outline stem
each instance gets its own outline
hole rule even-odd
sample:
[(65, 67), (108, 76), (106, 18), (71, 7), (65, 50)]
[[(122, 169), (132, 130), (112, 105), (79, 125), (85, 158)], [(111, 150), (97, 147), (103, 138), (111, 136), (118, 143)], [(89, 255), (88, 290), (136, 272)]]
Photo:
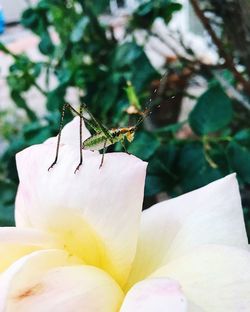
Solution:
[(41, 93), (42, 93), (46, 98), (47, 94), (34, 80), (33, 84), (40, 92)]
[(242, 83), (243, 86), (245, 91), (250, 95), (250, 82), (245, 79), (240, 72), (236, 69), (235, 65), (231, 56), (227, 54), (222, 43), (218, 37), (217, 36), (210, 24), (209, 19), (205, 16), (203, 12), (200, 8), (198, 3), (197, 0), (190, 0), (190, 1), (197, 16), (198, 17), (212, 39), (218, 50), (219, 55), (225, 60), (225, 63), (228, 68), (233, 74), (235, 78), (238, 82)]
[(221, 85), (224, 89), (228, 96), (235, 99), (247, 109), (250, 110), (250, 103), (247, 97), (245, 96), (241, 93), (221, 76), (216, 71), (212, 71), (213, 74), (216, 79)]

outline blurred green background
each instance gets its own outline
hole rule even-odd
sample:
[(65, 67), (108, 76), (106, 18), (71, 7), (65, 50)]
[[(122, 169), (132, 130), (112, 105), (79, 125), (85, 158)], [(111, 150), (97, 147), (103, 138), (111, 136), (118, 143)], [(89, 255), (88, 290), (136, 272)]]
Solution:
[[(23, 12), (20, 23), (36, 36), (39, 58), (33, 59), (28, 54), (14, 52), (9, 45), (0, 40), (1, 57), (8, 55), (12, 61), (6, 76), (10, 97), (16, 108), (0, 107), (0, 224), (5, 226), (14, 224), (13, 212), (18, 180), (15, 164), (15, 154), (29, 145), (39, 143), (58, 132), (61, 109), (66, 100), (77, 108), (82, 97), (96, 118), (108, 127), (120, 127), (135, 124), (146, 107), (152, 108), (152, 113), (140, 126), (136, 133), (135, 140), (126, 146), (129, 152), (149, 162), (145, 192), (145, 208), (162, 199), (179, 195), (205, 185), (232, 172), (236, 172), (240, 186), (247, 229), (250, 234), (250, 81), (249, 21), (250, 3), (245, 3), (249, 10), (241, 8), (241, 1), (189, 1), (188, 6), (171, 0), (138, 1), (80, 0), (41, 0), (35, 5), (29, 7)], [(27, 94), (33, 89), (40, 93), (42, 100), (39, 107), (27, 100)], [(123, 148), (118, 144), (109, 148), (109, 151), (119, 151)], [(71, 112), (67, 112), (65, 122), (73, 118)], [(184, 16), (188, 16), (189, 30), (184, 22)], [(21, 118), (18, 113), (21, 109), (24, 113)]]

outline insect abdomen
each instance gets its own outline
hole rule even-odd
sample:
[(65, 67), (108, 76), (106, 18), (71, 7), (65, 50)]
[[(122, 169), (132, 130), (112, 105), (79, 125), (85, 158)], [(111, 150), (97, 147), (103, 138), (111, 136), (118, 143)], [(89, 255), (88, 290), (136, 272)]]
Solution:
[(100, 150), (111, 145), (120, 141), (123, 141), (126, 136), (128, 139), (128, 134), (130, 134), (131, 130), (131, 128), (118, 128), (116, 129), (112, 129), (108, 130), (109, 136), (113, 139), (108, 139), (106, 135), (102, 132), (100, 132), (90, 137), (83, 142), (83, 149), (88, 150)]
[[(94, 135), (93, 135), (87, 139), (83, 142), (83, 149), (86, 150), (100, 150), (104, 148), (104, 143), (106, 148), (107, 147), (113, 144), (115, 142), (112, 142), (108, 139), (107, 138), (103, 133), (98, 133)], [(106, 140), (106, 145), (105, 143)]]

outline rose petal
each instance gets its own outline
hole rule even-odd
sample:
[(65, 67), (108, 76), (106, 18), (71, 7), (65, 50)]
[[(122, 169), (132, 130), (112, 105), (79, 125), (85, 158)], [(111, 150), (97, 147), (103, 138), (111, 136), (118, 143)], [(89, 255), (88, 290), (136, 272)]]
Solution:
[(207, 245), (196, 249), (182, 257), (172, 261), (151, 275), (154, 277), (167, 277), (177, 280), (180, 284), (186, 297), (198, 308), (198, 311), (207, 311), (220, 312), (225, 311), (229, 312), (242, 311), (250, 311), (250, 252), (235, 247)]
[(168, 261), (189, 251), (193, 248), (205, 244), (222, 244), (242, 247), (247, 248), (247, 237), (244, 223), (240, 197), (237, 180), (234, 174), (226, 177), (197, 190), (168, 201), (165, 201), (154, 206), (144, 212), (142, 217), (141, 230), (138, 245), (137, 253), (134, 264), (129, 283), (130, 284), (143, 278)]
[(17, 155), (17, 164), (20, 181), (20, 190), (17, 195), (16, 210), (17, 217), (21, 215), (21, 222), (17, 219), (17, 226), (25, 226), (24, 221), (28, 220), (28, 226), (44, 229), (55, 233), (62, 238), (63, 243), (70, 252), (84, 259), (86, 263), (100, 267), (111, 274), (121, 283), (126, 280), (135, 252), (142, 205), (146, 164), (134, 156), (121, 153), (106, 154), (103, 167), (99, 169), (101, 155), (89, 157), (85, 156), (83, 165), (78, 172), (73, 174), (78, 161), (78, 156), (74, 149), (67, 145), (61, 147), (60, 160), (56, 166), (49, 172), (47, 170), (53, 156), (51, 145), (43, 144), (28, 148)]
[(120, 312), (163, 312), (167, 311), (174, 312), (183, 312), (187, 311), (187, 303), (178, 283), (172, 280), (165, 278), (154, 278), (145, 280), (134, 285), (129, 291), (126, 296), (123, 304), (121, 308)]
[(1, 257), (0, 266), (0, 272), (7, 268), (10, 265), (19, 258), (36, 250), (42, 249), (55, 248), (59, 248), (60, 245), (56, 238), (49, 234), (40, 230), (34, 229), (23, 229), (11, 227), (0, 228), (0, 253)]
[(16, 206), (15, 213), (15, 221), (17, 226), (18, 224), (18, 227), (25, 227), (27, 228), (32, 227), (32, 224), (27, 213), (26, 214), (26, 210), (29, 205), (29, 200), (28, 202), (29, 196), (25, 191), (25, 187), (24, 189), (21, 184), (19, 184), (15, 201), (15, 208)]
[(97, 312), (116, 311), (120, 305), (123, 297), (123, 294), (119, 287), (105, 272), (93, 267), (81, 265), (73, 265), (67, 254), (57, 250), (49, 250), (37, 252), (25, 257), (14, 263), (12, 267), (4, 273), (0, 279), (0, 304), (2, 304), (1, 311), (38, 312), (52, 312), (57, 308), (60, 312), (79, 311), (90, 311)]
[(78, 263), (76, 258), (69, 256), (69, 254), (61, 250), (53, 249), (48, 250), (44, 250), (36, 251), (19, 259), (10, 266), (5, 272), (0, 275), (0, 311), (6, 311), (6, 305), (9, 297), (9, 293), (12, 288), (16, 289), (17, 288), (28, 280), (31, 282), (36, 280), (36, 278), (42, 276), (48, 269), (59, 266), (64, 265), (70, 265)]

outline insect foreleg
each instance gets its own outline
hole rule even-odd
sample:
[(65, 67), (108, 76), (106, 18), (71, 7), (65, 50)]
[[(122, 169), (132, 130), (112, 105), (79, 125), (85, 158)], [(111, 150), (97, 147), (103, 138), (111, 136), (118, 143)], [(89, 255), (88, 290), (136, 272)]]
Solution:
[(59, 149), (61, 137), (61, 132), (62, 130), (64, 117), (66, 108), (67, 108), (68, 104), (64, 104), (62, 109), (60, 125), (59, 131), (57, 139), (56, 153), (55, 158), (53, 162), (48, 169), (48, 172), (57, 162), (59, 153)]
[[(61, 133), (63, 126), (63, 122), (65, 114), (65, 110), (68, 109), (69, 109), (75, 113), (76, 115), (80, 117), (80, 149), (82, 146), (82, 122), (84, 119), (84, 122), (90, 126), (94, 131), (96, 131), (100, 130), (97, 122), (94, 121), (93, 123), (84, 117), (82, 113), (84, 108), (85, 104), (81, 104), (80, 108), (80, 112), (79, 112), (72, 106), (68, 103), (65, 103), (63, 106), (61, 116), (60, 126), (58, 135), (57, 140), (56, 153), (55, 158), (53, 162), (48, 169), (48, 172), (57, 162), (59, 154), (59, 150), (61, 138)], [(82, 163), (82, 148), (81, 151), (80, 162), (75, 172), (79, 169), (79, 168)], [(96, 125), (93, 124), (96, 123)]]
[(104, 142), (103, 150), (102, 155), (101, 162), (99, 168), (100, 170), (102, 166), (104, 161), (104, 157), (106, 150), (107, 138)]

